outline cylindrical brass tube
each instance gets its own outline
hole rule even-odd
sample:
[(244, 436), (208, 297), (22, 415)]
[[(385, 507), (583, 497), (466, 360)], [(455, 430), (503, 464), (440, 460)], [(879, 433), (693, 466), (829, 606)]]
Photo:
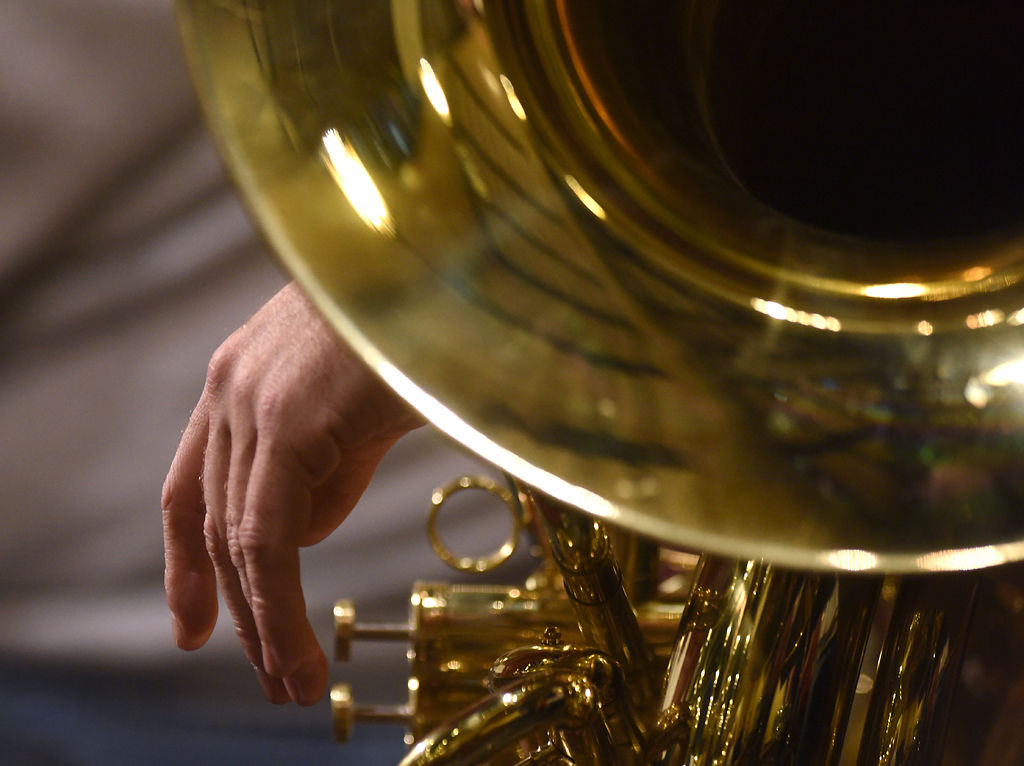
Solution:
[(976, 574), (944, 574), (939, 575), (908, 577), (902, 581), (886, 636), (859, 754), (858, 766), (930, 766), (941, 761), (946, 726), (958, 680), (977, 595), (979, 578)]
[(546, 498), (541, 498), (536, 504), (550, 539), (552, 556), (562, 574), (565, 591), (588, 644), (604, 652), (616, 662), (625, 680), (625, 694), (608, 716), (608, 722), (618, 749), (620, 764), (635, 763), (643, 751), (644, 714), (656, 705), (657, 684), (653, 656), (625, 591), (609, 538), (600, 522)]
[(709, 558), (702, 562), (688, 609), (681, 624), (679, 642), (669, 667), (661, 717), (650, 742), (650, 761), (661, 766), (700, 766), (725, 763), (832, 764), (838, 756), (842, 738), (821, 724), (845, 723), (867, 632), (862, 626), (855, 629), (839, 616), (848, 608), (852, 614), (869, 614), (878, 592), (877, 578), (840, 586), (837, 577), (782, 571), (761, 563)]
[(656, 683), (652, 672), (653, 658), (626, 593), (609, 538), (601, 523), (544, 496), (537, 504), (551, 543), (551, 553), (562, 574), (566, 592), (584, 634), (590, 643), (616, 660), (622, 669), (632, 697), (639, 709), (648, 706), (656, 697)]
[(875, 575), (843, 575), (838, 577), (837, 606), (833, 630), (825, 636), (816, 656), (817, 665), (801, 731), (792, 762), (798, 766), (805, 764), (832, 766), (839, 764), (866, 648), (871, 635), (873, 616), (878, 604), (883, 578)]

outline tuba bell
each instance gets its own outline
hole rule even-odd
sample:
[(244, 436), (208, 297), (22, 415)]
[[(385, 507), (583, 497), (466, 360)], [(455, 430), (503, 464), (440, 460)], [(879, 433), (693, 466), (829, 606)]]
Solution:
[[(344, 660), (353, 640), (402, 640), (410, 643), (410, 698), (392, 709), (359, 707), (343, 684), (331, 692), (340, 737), (358, 720), (400, 721), (409, 727), (411, 748), (400, 766), (583, 766), (1024, 764), (1024, 494), (1024, 32), (1024, 6), (1015, 0), (900, 2), (873, 0), (678, 0), (672, 3), (566, 0), (178, 0), (181, 29), (206, 115), (235, 181), (278, 257), (339, 332), (382, 378), (441, 430), (507, 475), (507, 482), (468, 479), (439, 492), (430, 519), (451, 492), (475, 487), (499, 496), (514, 518), (512, 544), (527, 534), (540, 552), (536, 573), (514, 585), (415, 584), (409, 624), (365, 625), (346, 601), (335, 608), (338, 656)], [(488, 571), (503, 558), (459, 558), (434, 541), (442, 558), (462, 570)]]

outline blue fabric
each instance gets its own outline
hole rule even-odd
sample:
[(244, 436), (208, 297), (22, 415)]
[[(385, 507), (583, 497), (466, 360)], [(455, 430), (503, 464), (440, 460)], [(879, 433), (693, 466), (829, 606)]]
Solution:
[(197, 704), (193, 680), (164, 675), (119, 674), (115, 672), (47, 669), (0, 666), (0, 762), (8, 766), (204, 766), (208, 764), (244, 764), (251, 766), (290, 764), (341, 766), (386, 766), (398, 763), (405, 751), (402, 728), (387, 726), (357, 726), (350, 742), (340, 746), (333, 741), (328, 707), (326, 701), (310, 709), (234, 702), (214, 692)]

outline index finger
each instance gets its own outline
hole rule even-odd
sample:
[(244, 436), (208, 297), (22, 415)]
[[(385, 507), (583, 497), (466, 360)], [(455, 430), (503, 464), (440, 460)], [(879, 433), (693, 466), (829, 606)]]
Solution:
[(196, 649), (206, 642), (216, 622), (218, 612), (215, 575), (206, 548), (203, 528), (206, 512), (201, 475), (207, 442), (209, 419), (205, 402), (201, 400), (192, 415), (176, 452), (163, 487), (161, 500), (165, 561), (165, 587), (168, 603), (174, 622), (175, 639), (180, 648)]

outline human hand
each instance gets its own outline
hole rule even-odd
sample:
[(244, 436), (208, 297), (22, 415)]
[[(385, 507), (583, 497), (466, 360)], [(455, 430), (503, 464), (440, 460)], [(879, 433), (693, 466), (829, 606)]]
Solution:
[(299, 548), (321, 541), (343, 521), (365, 490), (379, 461), (398, 438), (424, 422), (362, 363), (323, 320), (295, 284), (284, 288), (218, 348), (210, 362), (205, 388), (186, 428), (164, 485), (162, 498), (165, 557), (165, 584), (177, 645), (183, 649), (197, 649), (207, 641), (216, 623), (218, 586), (233, 617), (235, 629), (270, 701), (312, 704), (323, 695), (327, 682), (327, 662), (306, 615), (299, 570)]

